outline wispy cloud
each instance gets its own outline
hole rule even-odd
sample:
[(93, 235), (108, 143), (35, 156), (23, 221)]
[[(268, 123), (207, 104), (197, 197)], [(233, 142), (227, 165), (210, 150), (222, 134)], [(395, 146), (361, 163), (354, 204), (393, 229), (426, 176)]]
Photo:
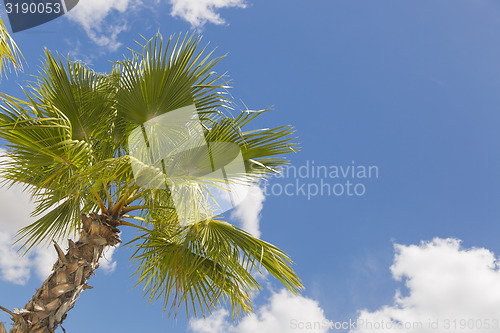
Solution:
[(118, 49), (121, 44), (118, 40), (118, 35), (127, 28), (125, 17), (117, 22), (110, 23), (105, 19), (113, 12), (117, 12), (123, 14), (134, 4), (139, 4), (140, 0), (80, 0), (77, 6), (67, 14), (68, 18), (82, 26), (90, 39), (98, 45), (107, 48), (111, 51)]
[(107, 274), (113, 273), (116, 268), (117, 264), (117, 262), (113, 260), (113, 255), (115, 251), (119, 246), (118, 244), (116, 247), (108, 247), (104, 249), (103, 256), (99, 261), (100, 268)]
[(217, 11), (223, 8), (236, 7), (243, 8), (247, 7), (245, 1), (241, 0), (170, 0), (172, 7), (171, 16), (179, 17), (190, 23), (193, 27), (197, 28), (201, 27), (207, 23), (211, 23), (219, 25), (226, 24), (226, 22)]
[(0, 232), (0, 271), (2, 279), (11, 283), (23, 285), (27, 283), (30, 278), (31, 261), (26, 257), (20, 257), (16, 251), (16, 249), (12, 247), (12, 234), (5, 232)]
[(301, 296), (295, 296), (284, 289), (277, 293), (273, 293), (268, 302), (255, 310), (255, 313), (245, 316), (238, 324), (234, 325), (231, 319), (228, 311), (224, 310), (217, 311), (212, 315), (204, 319), (197, 319), (191, 320), (189, 324), (192, 331), (198, 333), (219, 333), (223, 332), (234, 333), (290, 333), (305, 332), (322, 333), (327, 332), (327, 327), (323, 327), (316, 329), (300, 329), (297, 323), (312, 322), (318, 322), (323, 323), (326, 319), (323, 311), (315, 300)]
[(263, 208), (263, 204), (265, 200), (265, 196), (261, 188), (257, 186), (250, 186), (248, 190), (247, 196), (245, 198), (235, 209), (231, 214), (231, 218), (238, 220), (241, 224), (241, 228), (253, 235), (254, 237), (259, 238), (261, 234), (260, 231), (260, 214)]
[(119, 35), (128, 29), (130, 19), (142, 15), (150, 15), (152, 11), (163, 11), (167, 14), (166, 4), (170, 6), (170, 15), (185, 20), (194, 28), (198, 29), (209, 23), (219, 25), (226, 24), (226, 20), (222, 18), (218, 11), (221, 9), (234, 7), (239, 8), (245, 8), (246, 4), (244, 0), (157, 0), (153, 2), (149, 1), (135, 0), (80, 0), (77, 6), (67, 14), (68, 18), (82, 27), (90, 39), (96, 44), (110, 51), (116, 51), (121, 45), (119, 39)]
[[(366, 333), (395, 332), (412, 332), (445, 331), (447, 326), (450, 332), (482, 332), (487, 322), (500, 317), (500, 274), (497, 260), (493, 252), (483, 248), (462, 249), (460, 239), (435, 239), (430, 242), (423, 242), (419, 245), (395, 245), (396, 254), (391, 270), (395, 280), (404, 281), (408, 296), (403, 296), (400, 290), (396, 291), (393, 303), (372, 312), (365, 310), (360, 311), (358, 322), (362, 324), (354, 332)], [(499, 327), (488, 332), (499, 332)]]

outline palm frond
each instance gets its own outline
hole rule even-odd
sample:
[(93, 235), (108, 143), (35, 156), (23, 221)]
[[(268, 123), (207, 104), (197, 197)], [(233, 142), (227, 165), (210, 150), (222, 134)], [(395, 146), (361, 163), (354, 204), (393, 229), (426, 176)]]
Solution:
[(8, 68), (11, 64), (15, 70), (22, 70), (22, 62), (24, 58), (22, 54), (14, 40), (10, 35), (7, 30), (2, 20), (0, 18), (0, 76), (2, 73), (6, 74)]
[(65, 65), (59, 55), (55, 56), (47, 50), (45, 50), (46, 59), (35, 84), (31, 86), (31, 93), (35, 98), (37, 103), (41, 105), (41, 110), (45, 116), (53, 116), (52, 111), (56, 110), (64, 115), (72, 125), (72, 140), (83, 140), (89, 143), (109, 140), (116, 113), (114, 96), (117, 89), (111, 76), (97, 73), (78, 62), (72, 62), (67, 59)]
[(293, 136), (295, 130), (290, 126), (284, 126), (268, 129), (270, 128), (251, 130), (246, 131), (246, 126), (259, 116), (269, 111), (269, 109), (258, 111), (243, 111), (235, 118), (219, 114), (210, 115), (204, 116), (205, 127), (207, 128), (206, 135), (207, 142), (231, 142), (240, 146), (248, 177), (261, 178), (277, 172), (275, 170), (288, 163), (288, 160), (282, 155), (295, 152), (300, 149), (297, 143), (292, 142), (297, 138)]
[(253, 274), (262, 273), (264, 269), (277, 278), (293, 293), (298, 293), (302, 286), (299, 279), (290, 266), (292, 262), (286, 254), (273, 245), (255, 238), (246, 232), (226, 222), (215, 220), (201, 222), (185, 227), (180, 227), (171, 221), (155, 222), (153, 229), (133, 241), (136, 251), (132, 258), (138, 265), (136, 273), (150, 301), (162, 299), (165, 309), (170, 304), (172, 310), (176, 311), (182, 306), (193, 309), (194, 314), (197, 315), (197, 308), (204, 315), (223, 303), (229, 302), (234, 314), (251, 310), (251, 297), (260, 287)]
[(117, 136), (124, 138), (125, 134), (133, 128), (167, 112), (194, 104), (199, 112), (209, 112), (214, 109), (225, 105), (227, 100), (222, 93), (226, 86), (223, 75), (217, 75), (212, 69), (223, 57), (211, 58), (213, 51), (206, 53), (207, 46), (200, 49), (199, 45), (201, 40), (199, 36), (190, 35), (171, 37), (165, 42), (159, 33), (153, 38), (146, 41), (139, 51), (134, 51), (132, 58), (116, 63), (115, 71), (121, 75), (120, 87), (117, 97), (118, 124)]

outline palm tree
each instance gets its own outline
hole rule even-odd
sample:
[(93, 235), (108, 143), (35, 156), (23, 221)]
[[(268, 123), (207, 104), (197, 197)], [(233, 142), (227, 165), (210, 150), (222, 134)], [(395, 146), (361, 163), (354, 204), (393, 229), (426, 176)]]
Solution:
[[(37, 221), (19, 231), (18, 236), (27, 252), (32, 246), (79, 234), (78, 242), (70, 240), (66, 253), (53, 241), (59, 258), (51, 274), (21, 311), (14, 312), (0, 307), (12, 316), (13, 326), (10, 332), (53, 332), (63, 321), (82, 291), (91, 288), (87, 283), (106, 247), (120, 244), (120, 228), (129, 227), (137, 229), (137, 236), (126, 244), (136, 249), (131, 258), (138, 268), (135, 274), (150, 302), (161, 298), (165, 310), (169, 307), (176, 312), (185, 305), (187, 315), (204, 315), (225, 303), (231, 306), (234, 317), (251, 310), (251, 297), (260, 287), (254, 276), (256, 272), (268, 271), (296, 295), (303, 286), (291, 267), (291, 261), (285, 252), (223, 220), (221, 215), (209, 216), (186, 223), (173, 202), (173, 189), (166, 186), (141, 186), (131, 165), (141, 163), (133, 156), (127, 143), (132, 132), (151, 120), (190, 105), (195, 105), (206, 142), (235, 144), (240, 150), (246, 173), (232, 178), (247, 183), (256, 183), (288, 162), (282, 155), (294, 150), (292, 127), (284, 126), (272, 129), (246, 130), (248, 124), (266, 111), (243, 111), (234, 117), (229, 113), (234, 106), (227, 91), (225, 76), (215, 74), (214, 67), (221, 59), (199, 48), (200, 36), (170, 37), (166, 43), (158, 33), (130, 57), (114, 64), (110, 74), (96, 73), (81, 63), (66, 61), (48, 51), (38, 78), (24, 92), (24, 100), (3, 95), (0, 116), (0, 137), (8, 142), (8, 158), (2, 165), (1, 174), (6, 185), (22, 184), (35, 200)], [(202, 192), (204, 184), (191, 178), (184, 181), (184, 186), (195, 192)], [(185, 203), (194, 210), (200, 208), (193, 195)], [(192, 161), (200, 155), (191, 151), (188, 155)], [(167, 185), (171, 179), (158, 171)], [(156, 138), (144, 137), (149, 146)]]
[(14, 69), (18, 70), (22, 69), (22, 62), (23, 57), (17, 45), (13, 39), (8, 32), (2, 20), (0, 18), (0, 74), (5, 73), (9, 65), (9, 64), (13, 65)]

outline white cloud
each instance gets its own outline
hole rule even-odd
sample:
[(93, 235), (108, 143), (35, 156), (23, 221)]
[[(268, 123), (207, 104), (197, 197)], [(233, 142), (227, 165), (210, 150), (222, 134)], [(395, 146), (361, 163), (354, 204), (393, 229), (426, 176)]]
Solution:
[(239, 220), (241, 223), (241, 227), (255, 237), (259, 238), (261, 233), (259, 225), (260, 223), (260, 214), (263, 208), (263, 203), (265, 200), (265, 196), (261, 188), (257, 186), (250, 186), (248, 190), (247, 196), (243, 200), (235, 209), (231, 214), (231, 218)]
[[(17, 185), (8, 188), (4, 186), (0, 188), (0, 276), (3, 280), (18, 284), (24, 284), (30, 279), (30, 271), (32, 264), (30, 260), (27, 256), (22, 256), (17, 252), (17, 248), (12, 245), (14, 242), (14, 235), (16, 231), (34, 221), (30, 216), (30, 212), (33, 210), (34, 206), (28, 194), (24, 192), (21, 186)], [(0, 161), (5, 161), (6, 157), (4, 157), (5, 150), (0, 149)]]
[[(161, 5), (168, 2), (171, 6), (171, 16), (180, 18), (190, 23), (193, 28), (200, 28), (207, 23), (220, 25), (227, 23), (218, 12), (219, 9), (233, 7), (246, 8), (245, 0), (157, 0), (151, 3), (151, 1), (133, 0), (80, 0), (77, 6), (67, 14), (68, 18), (82, 26), (90, 39), (95, 43), (112, 51), (116, 50), (122, 45), (118, 40), (119, 34), (128, 29), (127, 21), (131, 16), (145, 15), (149, 15), (144, 13), (138, 13), (135, 9), (144, 9), (153, 11), (164, 10)], [(110, 15), (115, 12), (120, 15), (110, 20)]]
[(26, 257), (20, 257), (14, 248), (11, 246), (12, 242), (12, 237), (10, 233), (4, 232), (0, 232), (0, 268), (1, 278), (6, 281), (23, 285), (30, 279), (30, 260)]
[(0, 276), (3, 280), (23, 285), (30, 279), (32, 269), (35, 269), (38, 277), (45, 279), (49, 274), (57, 256), (53, 247), (48, 248), (40, 246), (33, 248), (28, 255), (23, 256), (22, 252), (18, 252), (19, 247), (15, 245), (15, 232), (35, 221), (30, 215), (35, 206), (27, 193), (22, 191), (22, 187), (17, 184), (9, 188), (5, 187), (0, 188), (0, 210), (3, 214), (0, 218)]
[(118, 245), (115, 247), (108, 247), (104, 249), (103, 256), (99, 261), (100, 268), (105, 272), (103, 273), (109, 274), (113, 272), (116, 268), (117, 262), (111, 259), (114, 253), (114, 251), (120, 246)]
[(246, 6), (245, 1), (241, 0), (170, 0), (172, 7), (171, 15), (179, 17), (187, 21), (194, 27), (200, 27), (207, 23), (219, 24), (225, 24), (226, 22), (217, 12), (217, 10), (223, 8), (236, 7), (245, 8)]
[[(447, 332), (453, 333), (460, 332), (478, 333), (483, 332), (500, 332), (500, 278), (499, 261), (492, 252), (484, 248), (462, 248), (460, 240), (437, 238), (429, 242), (422, 242), (418, 245), (395, 245), (395, 256), (391, 271), (395, 280), (403, 282), (407, 291), (396, 290), (393, 304), (386, 305), (374, 311), (361, 310), (357, 319), (358, 329), (349, 331), (355, 333), (373, 333), (396, 332), (416, 333)], [(190, 327), (193, 332), (202, 333), (217, 333), (221, 332), (244, 333), (257, 332), (268, 333), (305, 332), (326, 332), (333, 329), (330, 321), (325, 318), (323, 311), (316, 301), (303, 297), (295, 297), (283, 289), (280, 293), (273, 294), (268, 303), (258, 308), (255, 314), (248, 315), (235, 325), (231, 321), (229, 312), (225, 310), (218, 311), (205, 319), (190, 320)]]
[(207, 333), (230, 332), (229, 329), (230, 324), (227, 317), (228, 317), (229, 313), (227, 310), (222, 309), (213, 313), (213, 314), (205, 318), (195, 319), (190, 320), (189, 324), (192, 331), (199, 333)]
[[(365, 310), (361, 311), (358, 319), (359, 327), (354, 332), (370, 333), (375, 332), (437, 332), (441, 331), (458, 332), (482, 332), (481, 328), (488, 324), (493, 325), (492, 321), (500, 319), (500, 274), (497, 260), (492, 252), (483, 248), (463, 249), (458, 239), (441, 239), (437, 238), (430, 242), (423, 242), (419, 245), (395, 245), (396, 254), (391, 270), (394, 278), (398, 281), (405, 281), (405, 287), (409, 290), (406, 297), (398, 290), (395, 295), (394, 303), (383, 307), (373, 312)], [(489, 332), (500, 332), (499, 325)]]
[[(32, 202), (29, 194), (23, 191), (22, 185), (15, 185), (9, 188), (5, 186), (0, 188), (0, 278), (6, 281), (23, 285), (29, 281), (31, 275), (31, 271), (34, 270), (38, 278), (45, 280), (51, 272), (53, 265), (57, 259), (57, 254), (53, 246), (38, 246), (31, 249), (29, 254), (24, 256), (17, 251), (19, 247), (13, 244), (15, 241), (15, 233), (20, 229), (36, 221), (30, 215), (35, 206)], [(104, 272), (109, 273), (113, 271), (116, 266), (116, 262), (111, 259), (115, 248), (105, 249), (105, 258), (100, 262)], [(64, 251), (68, 246), (67, 240), (59, 240), (58, 244)], [(0, 161), (5, 161), (5, 150), (0, 149)]]
[(328, 327), (311, 328), (301, 328), (298, 323), (314, 322), (323, 323), (326, 321), (323, 311), (317, 302), (311, 299), (300, 296), (295, 296), (283, 288), (279, 293), (274, 293), (271, 297), (268, 303), (257, 309), (254, 314), (246, 315), (240, 322), (235, 325), (232, 322), (228, 311), (224, 310), (217, 311), (212, 315), (204, 319), (195, 319), (190, 321), (190, 327), (193, 332), (202, 333), (220, 333), (224, 332), (239, 333), (276, 333), (309, 332), (320, 333), (327, 332)]
[[(9, 188), (5, 187), (0, 187), (0, 206), (1, 210), (0, 219), (0, 231), (11, 233), (14, 233), (21, 228), (34, 221), (33, 220), (30, 215), (31, 212), (35, 207), (30, 198), (29, 194), (26, 193), (21, 186), (13, 186)], [(2, 159), (1, 155), (5, 152), (0, 149), (0, 160)]]
[(97, 24), (97, 26), (101, 25), (103, 21), (112, 10), (116, 10), (123, 13), (127, 10), (130, 2), (135, 0), (109, 0), (105, 1), (99, 0), (80, 0), (77, 6), (73, 10), (68, 13), (68, 17), (78, 22), (86, 29), (94, 29)]
[(80, 0), (77, 6), (67, 14), (68, 18), (76, 22), (81, 25), (91, 40), (93, 40), (97, 45), (109, 48), (112, 51), (116, 50), (122, 44), (117, 41), (119, 32), (126, 30), (127, 26), (123, 19), (120, 23), (113, 22), (112, 25), (104, 20), (114, 11), (123, 14), (134, 4), (139, 4), (140, 0)]

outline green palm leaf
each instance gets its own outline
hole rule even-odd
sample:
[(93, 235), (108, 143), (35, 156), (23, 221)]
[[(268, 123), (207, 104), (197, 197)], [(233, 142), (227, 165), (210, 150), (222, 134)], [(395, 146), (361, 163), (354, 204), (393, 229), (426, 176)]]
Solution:
[(291, 261), (285, 253), (269, 243), (255, 238), (248, 233), (226, 222), (219, 220), (211, 220), (194, 224), (188, 227), (178, 227), (174, 221), (164, 222), (160, 229), (157, 222), (154, 228), (132, 242), (137, 249), (132, 259), (140, 265), (136, 273), (139, 277), (139, 283), (144, 283), (144, 289), (150, 301), (163, 298), (165, 309), (170, 302), (172, 308), (190, 305), (195, 315), (197, 306), (203, 314), (216, 308), (222, 302), (228, 300), (234, 313), (251, 310), (250, 300), (255, 290), (261, 287), (251, 273), (262, 274), (266, 270), (281, 281), (288, 288), (296, 294), (303, 287), (291, 268)]
[(22, 64), (23, 56), (15, 42), (8, 32), (2, 20), (0, 18), (0, 76), (3, 72), (5, 74), (11, 64), (16, 70), (22, 70)]

